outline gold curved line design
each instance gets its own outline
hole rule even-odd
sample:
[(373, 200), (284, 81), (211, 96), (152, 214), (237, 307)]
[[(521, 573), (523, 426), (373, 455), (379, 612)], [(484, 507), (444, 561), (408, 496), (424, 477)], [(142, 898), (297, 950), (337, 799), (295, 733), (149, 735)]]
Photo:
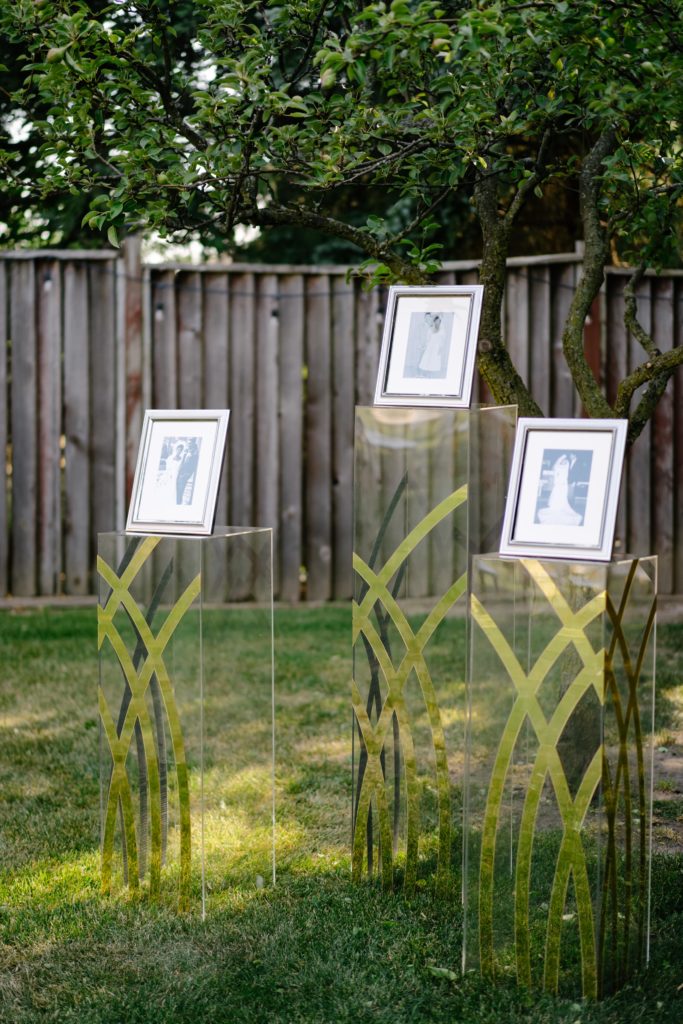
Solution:
[[(556, 609), (563, 625), (547, 645), (527, 675), (498, 626), (476, 597), (472, 594), (471, 605), (472, 618), (487, 636), (516, 690), (516, 698), (499, 743), (489, 786), (483, 825), (479, 888), (480, 950), (482, 968), (485, 973), (493, 972), (493, 890), (496, 840), (504, 790), (514, 751), (524, 721), (528, 718), (536, 732), (540, 747), (539, 758), (535, 764), (525, 806), (518, 850), (517, 883), (519, 889), (515, 915), (518, 976), (523, 983), (530, 984), (529, 924), (528, 883), (537, 807), (546, 773), (550, 775), (563, 818), (568, 815), (571, 800), (559, 757), (552, 758), (548, 752), (556, 744), (578, 703), (591, 685), (599, 688), (603, 651), (594, 652), (587, 642), (576, 644), (579, 630), (585, 641), (583, 629), (599, 615), (605, 599), (591, 601), (575, 614), (563, 600)], [(536, 696), (548, 672), (570, 643), (575, 643), (584, 661), (584, 667), (556, 709), (549, 724), (546, 720)], [(534, 565), (534, 578), (542, 580), (545, 591), (549, 592), (547, 572)]]
[[(613, 708), (619, 745), (615, 774), (613, 779), (606, 760), (603, 772), (603, 784), (606, 816), (608, 823), (608, 841), (598, 939), (600, 965), (607, 963), (607, 914), (611, 904), (610, 953), (610, 981), (621, 983), (629, 973), (631, 951), (634, 944), (631, 937), (632, 919), (635, 910), (637, 931), (635, 943), (636, 965), (640, 964), (644, 946), (647, 899), (647, 830), (648, 812), (645, 782), (645, 743), (640, 716), (639, 687), (645, 658), (654, 626), (656, 611), (656, 597), (652, 600), (635, 659), (631, 655), (623, 627), (623, 616), (635, 575), (635, 563), (630, 572), (618, 610), (609, 600), (607, 609), (613, 632), (606, 662), (606, 687)], [(635, 750), (636, 760), (635, 770), (639, 828), (638, 832), (637, 883), (634, 890), (632, 783), (629, 750)], [(619, 872), (617, 860), (616, 832), (620, 790), (622, 792), (625, 853), (625, 866)], [(616, 651), (621, 653), (621, 662), (627, 685), (627, 700), (624, 710), (616, 678)], [(623, 908), (619, 908), (618, 883), (620, 878), (624, 884)]]
[[(182, 727), (171, 681), (164, 660), (165, 650), (179, 624), (201, 591), (201, 573), (192, 580), (170, 610), (156, 637), (129, 589), (135, 578), (160, 541), (154, 537), (143, 540), (120, 578), (101, 556), (97, 560), (98, 572), (111, 591), (104, 607), (98, 606), (98, 649), (108, 640), (118, 660), (131, 693), (131, 698), (119, 735), (101, 689), (99, 702), (102, 724), (112, 758), (113, 766), (106, 806), (102, 856), (104, 889), (110, 888), (116, 813), (120, 797), (124, 813), (124, 837), (130, 866), (129, 877), (133, 886), (137, 886), (137, 845), (132, 808), (132, 794), (125, 766), (136, 722), (140, 723), (147, 762), (151, 812), (150, 896), (157, 897), (160, 887), (161, 865), (161, 824), (162, 816), (159, 766), (153, 732), (145, 697), (152, 677), (156, 675), (169, 725), (176, 771), (180, 828), (180, 871), (178, 905), (180, 910), (189, 909), (191, 858), (191, 826), (188, 772)], [(119, 609), (125, 610), (147, 654), (138, 673), (114, 620)]]
[[(353, 877), (361, 877), (369, 811), (374, 798), (378, 819), (384, 885), (390, 884), (393, 876), (393, 857), (389, 811), (381, 759), (393, 715), (398, 718), (406, 796), (406, 852), (404, 889), (411, 892), (416, 880), (420, 825), (420, 797), (417, 762), (409, 714), (403, 694), (411, 672), (415, 672), (427, 713), (434, 753), (439, 822), (437, 882), (444, 883), (448, 875), (450, 852), (450, 787), (445, 736), (437, 695), (425, 656), (425, 649), (434, 632), (452, 606), (465, 593), (467, 576), (464, 572), (448, 589), (431, 610), (415, 634), (389, 587), (389, 583), (421, 541), (441, 522), (467, 501), (467, 487), (465, 483), (436, 505), (406, 536), (379, 571), (375, 571), (356, 553), (353, 557), (353, 568), (367, 588), (360, 602), (353, 602), (352, 625), (353, 646), (362, 638), (368, 641), (388, 690), (374, 727), (354, 679), (352, 686), (353, 707), (368, 761), (362, 780), (356, 808), (352, 863)], [(398, 632), (405, 649), (399, 664), (395, 666), (376, 627), (370, 617), (377, 605), (381, 606)]]
[[(632, 782), (629, 751), (635, 749), (637, 780), (635, 788), (640, 825), (637, 907), (638, 911), (638, 949), (643, 947), (646, 874), (646, 815), (644, 747), (639, 705), (639, 685), (655, 619), (656, 601), (652, 601), (635, 657), (631, 654), (623, 626), (636, 576), (637, 560), (632, 563), (617, 609), (606, 590), (599, 592), (574, 612), (545, 567), (535, 559), (522, 559), (519, 563), (559, 620), (560, 627), (526, 673), (501, 630), (475, 594), (471, 599), (471, 617), (495, 652), (516, 693), (495, 754), (484, 812), (479, 871), (479, 940), (481, 969), (489, 975), (494, 972), (494, 875), (496, 848), (504, 790), (523, 723), (528, 720), (538, 745), (525, 795), (517, 842), (514, 888), (515, 956), (519, 983), (532, 985), (530, 913), (532, 860), (540, 800), (548, 778), (551, 783), (562, 827), (548, 907), (546, 927), (543, 988), (556, 993), (560, 976), (562, 922), (570, 883), (573, 879), (581, 957), (581, 977), (584, 996), (595, 997), (603, 993), (607, 959), (608, 914), (611, 918), (610, 951), (621, 981), (629, 971), (634, 889)], [(616, 722), (619, 749), (615, 772), (610, 771), (603, 739), (584, 773), (573, 798), (557, 746), (576, 709), (592, 686), (603, 708), (607, 700)], [(583, 828), (589, 807), (602, 786), (608, 832), (599, 919), (596, 925)], [(548, 719), (540, 706), (537, 693), (551, 668), (571, 643), (583, 663)], [(602, 615), (612, 630), (607, 649), (594, 650), (585, 629)], [(623, 898), (620, 904), (617, 883), (617, 814), (622, 810), (625, 847)], [(624, 707), (616, 679), (617, 653), (627, 682), (627, 699)]]

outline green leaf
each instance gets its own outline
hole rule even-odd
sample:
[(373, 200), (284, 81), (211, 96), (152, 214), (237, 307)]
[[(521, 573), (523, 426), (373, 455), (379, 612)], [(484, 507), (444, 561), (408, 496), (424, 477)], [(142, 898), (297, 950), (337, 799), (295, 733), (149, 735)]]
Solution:
[(457, 981), (460, 976), (448, 968), (428, 965), (427, 970), (436, 977), (446, 979), (450, 981)]
[(111, 246), (115, 248), (119, 248), (119, 242), (117, 230), (114, 225), (110, 225), (107, 231), (107, 237), (109, 242)]

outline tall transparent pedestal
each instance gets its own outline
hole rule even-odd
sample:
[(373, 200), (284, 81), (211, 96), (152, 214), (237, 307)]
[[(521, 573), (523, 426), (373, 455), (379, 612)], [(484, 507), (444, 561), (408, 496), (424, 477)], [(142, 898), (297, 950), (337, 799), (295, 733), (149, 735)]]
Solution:
[[(274, 879), (273, 698), (272, 537), (270, 529), (217, 528), (210, 537), (133, 536), (117, 532), (99, 535), (97, 564), (99, 584), (98, 619), (102, 881), (105, 892), (124, 885), (131, 890), (146, 889), (152, 898), (172, 899), (182, 911), (197, 907), (205, 915), (210, 895), (238, 882), (262, 885)], [(229, 603), (232, 592), (249, 601), (248, 607)]]
[(479, 969), (486, 975), (512, 975), (522, 984), (574, 996), (600, 997), (617, 989), (648, 957), (651, 793), (656, 586), (656, 557), (606, 563), (512, 560), (484, 555), (474, 558), (471, 579), (471, 648), (468, 685), (469, 711), (466, 777), (464, 881), (465, 917), (463, 967)]
[(399, 882), (410, 892), (419, 880), (435, 876), (440, 887), (452, 885), (456, 863), (453, 823), (459, 820), (463, 761), (466, 600), (469, 553), (498, 541), (516, 418), (514, 407), (467, 410), (361, 407), (356, 410), (354, 486), (353, 721), (353, 875), (380, 874), (386, 886)]

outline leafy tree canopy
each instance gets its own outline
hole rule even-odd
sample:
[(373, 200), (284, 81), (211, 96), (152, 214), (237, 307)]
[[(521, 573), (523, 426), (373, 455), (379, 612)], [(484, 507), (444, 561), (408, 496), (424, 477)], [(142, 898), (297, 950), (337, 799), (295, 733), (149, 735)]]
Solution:
[[(679, 261), (683, 159), (681, 154), (683, 7), (679, 0), (397, 0), (391, 3), (229, 0), (146, 0), (105, 3), (69, 0), (0, 0), (0, 26), (14, 54), (21, 54), (21, 80), (12, 83), (12, 108), (41, 140), (30, 162), (9, 143), (0, 157), (8, 187), (45, 202), (58, 193), (92, 197), (84, 221), (115, 241), (121, 232), (142, 225), (168, 233), (197, 230), (205, 240), (230, 238), (237, 224), (312, 229), (359, 248), (371, 280), (427, 281), (442, 257), (458, 255), (458, 235), (438, 238), (440, 211), (456, 201), (472, 202), (482, 235), (482, 282), (486, 286), (478, 364), (497, 401), (516, 401), (525, 414), (538, 411), (503, 345), (500, 316), (506, 260), (522, 213), (530, 203), (552, 203), (559, 187), (578, 192), (585, 248), (583, 271), (564, 330), (564, 353), (583, 403), (593, 416), (630, 415), (632, 440), (642, 428), (683, 353), (678, 349), (661, 356), (635, 322), (635, 301), (628, 303), (630, 322), (644, 346), (645, 363), (622, 384), (615, 405), (609, 404), (583, 357), (583, 326), (611, 251), (641, 272)], [(390, 198), (391, 205), (364, 217), (343, 200), (360, 185)]]

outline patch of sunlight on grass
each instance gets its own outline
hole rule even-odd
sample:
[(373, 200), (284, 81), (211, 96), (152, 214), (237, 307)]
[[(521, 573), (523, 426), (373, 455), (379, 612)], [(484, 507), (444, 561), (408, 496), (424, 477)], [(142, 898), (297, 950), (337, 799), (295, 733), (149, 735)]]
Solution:
[(66, 899), (72, 902), (84, 898), (91, 898), (100, 891), (100, 858), (98, 849), (59, 860), (44, 860), (26, 864), (19, 871), (6, 872), (0, 879), (0, 900), (4, 903), (21, 903), (27, 900), (41, 902), (50, 907)]
[(350, 727), (348, 737), (336, 740), (321, 736), (318, 740), (303, 740), (296, 743), (293, 748), (299, 755), (303, 755), (308, 759), (320, 758), (325, 760), (350, 764), (351, 752), (351, 732)]

